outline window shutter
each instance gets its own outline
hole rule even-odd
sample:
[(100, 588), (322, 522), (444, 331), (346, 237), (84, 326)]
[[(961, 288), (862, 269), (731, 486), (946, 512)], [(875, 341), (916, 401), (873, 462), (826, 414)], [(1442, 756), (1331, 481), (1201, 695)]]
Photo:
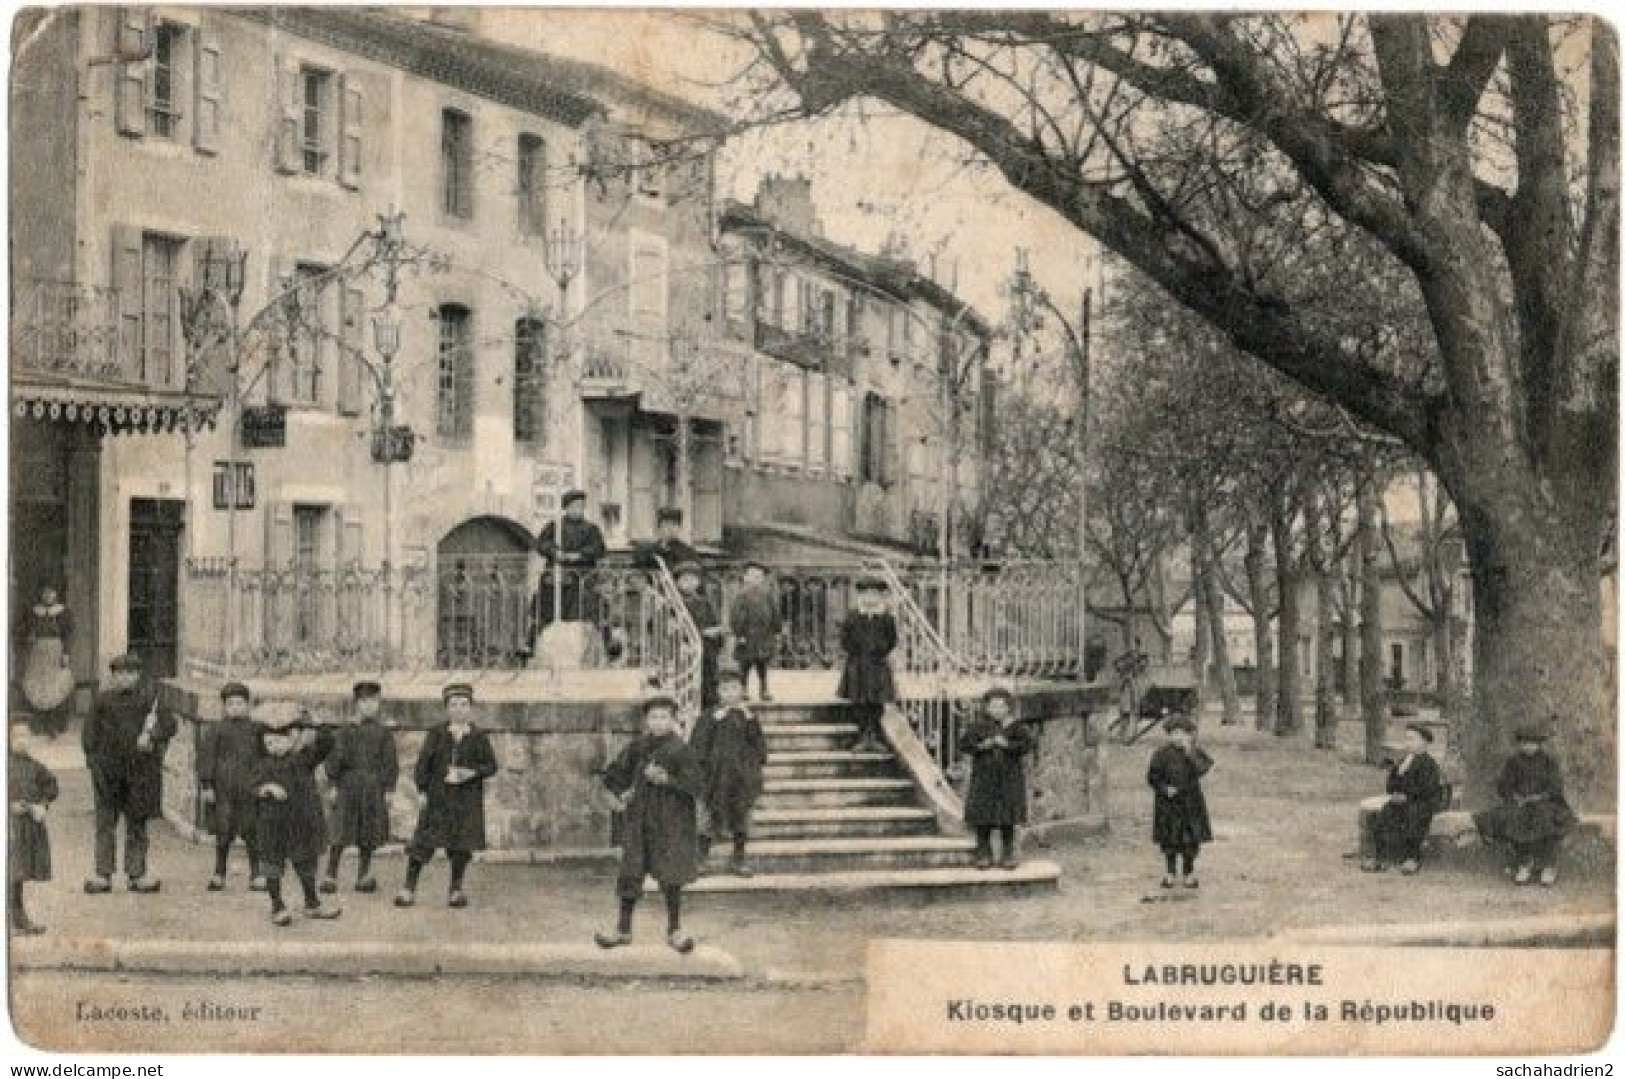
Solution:
[(119, 333), (117, 345), (121, 370), (129, 375), (137, 371), (141, 347), (142, 309), (142, 235), (139, 229), (124, 225), (114, 225), (112, 231), (112, 250), (111, 283), (116, 292)]
[(363, 362), (361, 358), (364, 337), (362, 324), (363, 306), (363, 293), (359, 289), (342, 285), (339, 289), (340, 307), (340, 356), (338, 364), (337, 408), (344, 415), (355, 415), (360, 412), (362, 399)]
[(300, 171), (304, 165), (301, 141), (302, 89), (299, 64), (285, 57), (279, 57), (277, 65), (277, 99), (280, 104), (280, 119), (277, 127), (274, 151), (274, 165), (278, 172), (291, 173)]
[(293, 535), (293, 509), (290, 503), (277, 501), (266, 504), (264, 520), (265, 530), (263, 554), (263, 563), (266, 568), (290, 568), (294, 558)]
[(881, 406), (883, 441), (884, 451), (882, 477), (883, 486), (895, 486), (900, 478), (902, 454), (902, 434), (897, 419), (895, 405), (889, 401), (884, 401)]
[(195, 98), (193, 128), (194, 148), (201, 153), (213, 154), (218, 152), (221, 122), (220, 48), (218, 36), (207, 24), (200, 24), (195, 36), (194, 63), (194, 94)]
[(852, 452), (852, 436), (853, 404), (851, 387), (844, 383), (838, 383), (831, 386), (831, 468), (836, 475), (845, 478), (850, 477), (853, 471)]
[[(115, 110), (117, 131), (122, 135), (140, 137), (145, 134), (148, 78), (152, 60), (148, 58), (117, 62), (116, 67)], [(128, 6), (118, 9), (116, 29), (116, 55), (123, 57), (140, 56), (150, 50), (153, 30), (150, 8)]]
[(362, 162), (364, 121), (363, 93), (358, 81), (353, 77), (340, 77), (339, 82), (340, 112), (338, 181), (347, 188), (357, 189), (360, 185), (363, 168)]
[(475, 377), (474, 314), (468, 311), (462, 324), (462, 333), (458, 343), (455, 374), (456, 388), (456, 408), (455, 431), (459, 438), (470, 438), (473, 432)]
[(363, 523), (361, 511), (355, 506), (347, 504), (335, 507), (333, 511), (335, 538), (336, 568), (360, 567), (363, 557)]

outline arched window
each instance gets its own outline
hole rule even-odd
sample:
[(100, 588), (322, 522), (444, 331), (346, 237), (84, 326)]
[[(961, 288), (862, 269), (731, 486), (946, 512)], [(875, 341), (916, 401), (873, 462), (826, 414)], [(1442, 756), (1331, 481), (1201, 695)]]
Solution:
[(439, 436), (449, 439), (465, 439), (471, 437), (473, 425), (474, 367), (471, 312), (465, 307), (455, 304), (444, 304), (438, 310), (439, 334), (437, 356), (437, 414), (436, 429)]
[(540, 445), (544, 440), (546, 409), (546, 325), (541, 319), (523, 318), (516, 322), (514, 331), (513, 426), (515, 441), (522, 445)]

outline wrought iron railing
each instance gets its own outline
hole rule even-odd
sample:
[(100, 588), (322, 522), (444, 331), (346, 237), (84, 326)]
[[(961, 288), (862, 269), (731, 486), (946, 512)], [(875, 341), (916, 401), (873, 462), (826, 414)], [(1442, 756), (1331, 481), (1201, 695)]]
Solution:
[(967, 666), (982, 673), (1004, 677), (1069, 678), (1081, 675), (1084, 653), (1083, 595), (1079, 569), (1075, 564), (1043, 561), (1006, 561), (943, 568), (918, 566), (905, 570), (905, 580), (927, 620), (937, 629), (947, 648)]
[(974, 697), (966, 698), (964, 682), (978, 673), (953, 653), (921, 609), (907, 581), (891, 564), (879, 560), (871, 568), (885, 581), (898, 631), (898, 645), (894, 653), (899, 707), (945, 777), (956, 775), (960, 761), (958, 742), (961, 725), (973, 715), (977, 703)]
[(667, 567), (662, 563), (649, 574), (648, 605), (645, 616), (639, 621), (643, 634), (641, 665), (652, 686), (671, 694), (678, 702), (681, 715), (687, 723), (699, 714), (701, 703), (701, 666), (703, 651), (702, 637)]
[(134, 366), (135, 357), (121, 356), (119, 336), (119, 300), (116, 288), (45, 279), (29, 279), (15, 283), (11, 338), (14, 369), (135, 383), (142, 381)]

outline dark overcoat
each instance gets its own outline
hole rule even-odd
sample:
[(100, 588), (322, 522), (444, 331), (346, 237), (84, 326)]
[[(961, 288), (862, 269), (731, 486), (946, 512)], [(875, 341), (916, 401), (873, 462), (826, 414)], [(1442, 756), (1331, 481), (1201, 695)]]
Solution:
[(1429, 754), (1423, 752), (1413, 756), (1409, 765), (1402, 772), (1398, 764), (1389, 770), (1386, 786), (1387, 794), (1405, 794), (1405, 800), (1399, 803), (1389, 802), (1378, 811), (1372, 825), (1378, 851), (1384, 855), (1412, 853), (1426, 836), (1433, 817), (1440, 807), (1443, 790), (1442, 778), (1437, 764)]
[(639, 569), (654, 570), (663, 562), (668, 571), (674, 571), (681, 565), (688, 563), (699, 563), (700, 557), (695, 548), (680, 538), (656, 540), (638, 547), (635, 554), (634, 563)]
[(258, 806), (252, 781), (256, 764), (261, 753), (261, 726), (248, 717), (224, 719), (205, 728), (200, 741), (196, 769), (199, 786), (213, 791), (214, 795), (211, 817), (211, 830), (217, 839), (256, 838), (255, 813)]
[(337, 799), (332, 821), (332, 840), (335, 845), (374, 849), (388, 841), (390, 821), (388, 800), (396, 785), (399, 774), (398, 752), (393, 733), (374, 717), (340, 730), (332, 754), (326, 763), (326, 772), (336, 791)]
[(741, 664), (772, 661), (776, 656), (781, 620), (777, 597), (769, 584), (758, 587), (744, 587), (735, 597), (729, 609), (729, 628), (735, 639), (735, 661)]
[[(1212, 758), (1198, 746), (1188, 751), (1169, 741), (1152, 754), (1146, 781), (1154, 789), (1153, 841), (1164, 850), (1177, 851), (1196, 847), (1213, 839), (1201, 778), (1212, 768)], [(1173, 796), (1166, 793), (1169, 787), (1174, 789)]]
[[(1027, 819), (1027, 788), (1023, 760), (1034, 748), (1032, 731), (1024, 724), (1016, 721), (1007, 726), (988, 716), (981, 716), (962, 729), (959, 745), (960, 751), (972, 757), (970, 781), (964, 808), (964, 821), (971, 826), (1011, 826), (1025, 823)], [(1008, 744), (1001, 746), (987, 744), (989, 740), (1002, 735)]]
[(81, 738), (96, 800), (132, 820), (145, 821), (161, 815), (163, 759), (177, 728), (174, 716), (161, 711), (152, 734), (150, 748), (142, 751), (137, 744), (153, 704), (152, 690), (138, 685), (135, 689), (102, 693), (83, 727)]
[(897, 695), (889, 661), (890, 654), (897, 645), (897, 627), (893, 615), (885, 610), (872, 615), (855, 610), (845, 618), (841, 628), (841, 645), (846, 657), (837, 695), (856, 704), (884, 704), (895, 700)]
[(607, 550), (600, 528), (589, 520), (564, 517), (561, 532), (551, 520), (538, 533), (537, 550), (549, 563), (541, 577), (537, 603), (539, 620), (546, 625), (554, 620), (554, 594), (553, 573), (562, 565), (563, 575), (560, 591), (563, 621), (596, 621), (598, 609), (597, 595), (587, 572), (597, 565)]
[[(335, 737), (327, 727), (317, 728), (313, 739), (307, 735), (295, 749), (279, 756), (265, 752), (255, 761), (252, 781), (257, 797), (257, 852), (263, 872), (269, 875), (279, 872), (285, 861), (296, 864), (315, 860), (324, 849), (326, 833), (321, 796), (314, 773), (332, 751)], [(277, 784), (288, 796), (281, 800), (257, 793), (265, 784)]]
[(1560, 769), (1555, 759), (1543, 750), (1533, 755), (1516, 753), (1506, 761), (1498, 779), (1496, 791), (1503, 804), (1475, 815), (1475, 821), (1483, 837), (1516, 843), (1536, 843), (1559, 838), (1570, 830), (1575, 820), (1575, 815), (1566, 800)]
[(8, 875), (12, 882), (51, 880), (51, 856), (48, 830), (43, 822), (36, 821), (28, 811), (14, 812), (13, 805), (20, 802), (28, 806), (48, 805), (58, 798), (58, 782), (51, 771), (28, 754), (12, 752), (9, 757), (7, 798), (8, 816)]
[(681, 594), (685, 606), (701, 635), (702, 646), (701, 663), (701, 707), (708, 709), (717, 703), (717, 680), (722, 639), (720, 631), (720, 622), (715, 607), (702, 590), (691, 593), (685, 592)]
[[(492, 743), (485, 732), (472, 727), (459, 740), (454, 737), (446, 723), (428, 730), (414, 768), (414, 784), (426, 799), (410, 846), (421, 851), (444, 850), (466, 852), (483, 849), (486, 844), (484, 802), (484, 782), (496, 774), (498, 766)], [(447, 784), (446, 777), (452, 766), (472, 769), (474, 777), (461, 784)]]
[[(612, 793), (632, 795), (621, 814), (620, 841), (622, 852), (619, 876), (622, 881), (640, 880), (650, 875), (663, 885), (683, 885), (697, 879), (699, 859), (696, 802), (704, 786), (699, 761), (691, 747), (676, 734), (658, 736), (640, 735), (621, 751), (604, 772), (603, 783)], [(649, 782), (644, 772), (650, 763), (659, 764), (671, 777), (666, 785)]]
[(763, 770), (767, 755), (764, 735), (758, 720), (744, 707), (718, 708), (704, 713), (696, 724), (689, 741), (702, 773), (701, 793), (713, 832), (732, 834), (747, 831), (751, 811), (762, 790)]

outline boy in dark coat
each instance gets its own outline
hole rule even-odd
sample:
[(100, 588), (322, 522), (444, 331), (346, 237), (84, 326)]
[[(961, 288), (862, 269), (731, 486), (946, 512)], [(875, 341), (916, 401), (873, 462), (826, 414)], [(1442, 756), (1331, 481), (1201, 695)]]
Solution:
[(336, 879), (344, 848), (354, 845), (358, 851), (356, 892), (374, 893), (378, 886), (370, 871), (372, 853), (389, 839), (389, 798), (399, 778), (398, 754), (393, 733), (380, 721), (381, 687), (377, 681), (359, 681), (352, 687), (356, 722), (338, 732), (334, 751), (326, 761), (326, 771), (338, 794), (333, 820), (333, 834), (321, 891), (326, 895), (337, 892)]
[(282, 881), (285, 866), (291, 864), (301, 886), (306, 917), (323, 920), (339, 917), (341, 910), (322, 904), (317, 888), (316, 871), (325, 835), (322, 803), (314, 773), (332, 750), (334, 739), (329, 728), (311, 723), (307, 712), (298, 721), (282, 727), (268, 726), (261, 731), (262, 752), (253, 767), (253, 788), (258, 801), (256, 820), (261, 867), (272, 904), (272, 924), (283, 928), (293, 920), (283, 900)]
[(12, 931), (23, 936), (43, 933), (44, 927), (30, 920), (24, 905), (24, 887), (27, 882), (43, 882), (51, 879), (51, 857), (49, 835), (45, 824), (48, 806), (58, 797), (58, 784), (54, 774), (31, 755), (29, 718), (25, 715), (15, 715), (10, 718), (7, 797), (8, 807), (8, 910)]
[(855, 586), (857, 609), (846, 617), (841, 628), (841, 644), (846, 658), (837, 694), (852, 703), (860, 732), (857, 750), (872, 753), (884, 748), (880, 735), (880, 719), (886, 705), (896, 699), (896, 691), (890, 665), (890, 656), (898, 642), (895, 618), (884, 606), (885, 583), (866, 577)]
[(619, 909), (616, 931), (595, 934), (595, 942), (604, 949), (631, 943), (633, 914), (646, 877), (652, 877), (660, 884), (667, 911), (667, 942), (682, 955), (693, 950), (694, 940), (681, 929), (681, 888), (698, 877), (698, 847), (696, 802), (704, 783), (698, 758), (677, 732), (677, 702), (669, 697), (654, 697), (644, 704), (645, 732), (630, 742), (607, 768), (602, 778), (622, 813), (621, 842), (622, 856), (616, 887)]
[(242, 838), (248, 857), (251, 890), (264, 890), (265, 882), (261, 876), (255, 815), (257, 804), (251, 778), (261, 750), (261, 729), (250, 716), (251, 695), (243, 683), (231, 682), (221, 688), (223, 718), (204, 730), (196, 761), (196, 775), (203, 803), (212, 809), (211, 824), (215, 839), (215, 866), (206, 889), (217, 892), (224, 888), (231, 845), (235, 839)]
[(717, 704), (717, 680), (720, 654), (725, 633), (715, 608), (702, 589), (703, 579), (698, 563), (689, 562), (681, 565), (673, 571), (682, 599), (702, 638), (701, 696), (701, 709), (710, 709)]
[(675, 573), (676, 568), (686, 563), (699, 563), (699, 556), (695, 548), (681, 538), (684, 517), (682, 511), (674, 507), (662, 507), (657, 514), (657, 537), (654, 542), (642, 545), (638, 549), (635, 556), (635, 564), (641, 569), (654, 570), (663, 562), (667, 569)]
[(397, 907), (412, 907), (421, 871), (437, 849), (444, 849), (451, 867), (447, 906), (461, 910), (469, 904), (464, 889), (465, 872), (475, 851), (485, 848), (484, 783), (497, 772), (497, 759), (489, 737), (473, 725), (474, 691), (466, 682), (445, 685), (442, 694), (448, 721), (428, 731), (413, 771), (421, 808), (415, 833), (407, 848), (408, 862), (405, 882), (393, 901)]
[(743, 704), (743, 682), (739, 672), (728, 670), (719, 675), (720, 706), (700, 716), (689, 741), (702, 773), (701, 797), (706, 810), (709, 836), (732, 835), (731, 873), (745, 878), (754, 875), (745, 859), (751, 812), (762, 788), (766, 750), (765, 739), (759, 722)]
[(758, 677), (760, 701), (772, 701), (768, 686), (768, 667), (776, 655), (781, 622), (778, 600), (767, 580), (766, 567), (752, 561), (745, 565), (743, 586), (729, 607), (729, 630), (735, 641), (734, 659), (740, 670), (744, 685), (747, 690), (750, 675), (754, 670)]
[[(541, 624), (550, 624), (556, 618), (561, 621), (596, 621), (598, 614), (596, 595), (589, 581), (589, 573), (605, 555), (607, 548), (600, 528), (585, 518), (586, 492), (573, 488), (562, 496), (563, 522), (548, 521), (537, 533), (537, 550), (547, 564), (540, 581), (538, 604)], [(554, 572), (563, 573), (559, 588), (562, 611), (554, 611)]]
[(1537, 873), (1541, 885), (1550, 887), (1558, 881), (1554, 858), (1558, 845), (1576, 819), (1566, 799), (1558, 761), (1545, 751), (1546, 732), (1532, 726), (1519, 729), (1515, 734), (1518, 750), (1504, 764), (1495, 791), (1503, 804), (1475, 815), (1475, 823), (1484, 838), (1511, 843), (1516, 855), (1515, 885), (1527, 885)]
[(1015, 717), (1012, 694), (998, 687), (983, 695), (983, 714), (963, 729), (958, 748), (972, 757), (970, 782), (964, 810), (965, 822), (975, 829), (977, 841), (976, 864), (979, 870), (993, 867), (992, 834), (996, 828), (1000, 835), (1001, 868), (1014, 869), (1019, 865), (1015, 845), (1015, 827), (1027, 821), (1027, 793), (1023, 759), (1033, 748), (1032, 732)]
[(1440, 807), (1443, 786), (1438, 766), (1427, 750), (1433, 740), (1432, 732), (1421, 724), (1407, 726), (1405, 737), (1405, 753), (1397, 764), (1389, 763), (1385, 795), (1362, 805), (1362, 869), (1369, 872), (1380, 871), (1398, 861), (1401, 874), (1412, 875), (1419, 871), (1421, 847), (1435, 813)]
[(1165, 874), (1161, 883), (1164, 888), (1174, 888), (1177, 878), (1187, 888), (1197, 888), (1199, 883), (1193, 870), (1200, 845), (1212, 839), (1211, 825), (1200, 780), (1214, 764), (1211, 757), (1195, 743), (1195, 724), (1187, 717), (1175, 716), (1164, 723), (1170, 740), (1158, 748), (1151, 758), (1147, 779), (1154, 792), (1153, 838), (1165, 857)]
[(106, 690), (100, 694), (82, 730), (82, 743), (93, 786), (95, 813), (95, 872), (83, 887), (88, 895), (111, 892), (111, 878), (115, 870), (118, 822), (122, 817), (125, 826), (124, 865), (130, 892), (156, 893), (161, 883), (147, 872), (148, 845), (147, 822), (161, 814), (163, 758), (177, 727), (172, 715), (157, 712), (155, 692), (142, 685), (140, 659), (130, 654), (113, 659)]

